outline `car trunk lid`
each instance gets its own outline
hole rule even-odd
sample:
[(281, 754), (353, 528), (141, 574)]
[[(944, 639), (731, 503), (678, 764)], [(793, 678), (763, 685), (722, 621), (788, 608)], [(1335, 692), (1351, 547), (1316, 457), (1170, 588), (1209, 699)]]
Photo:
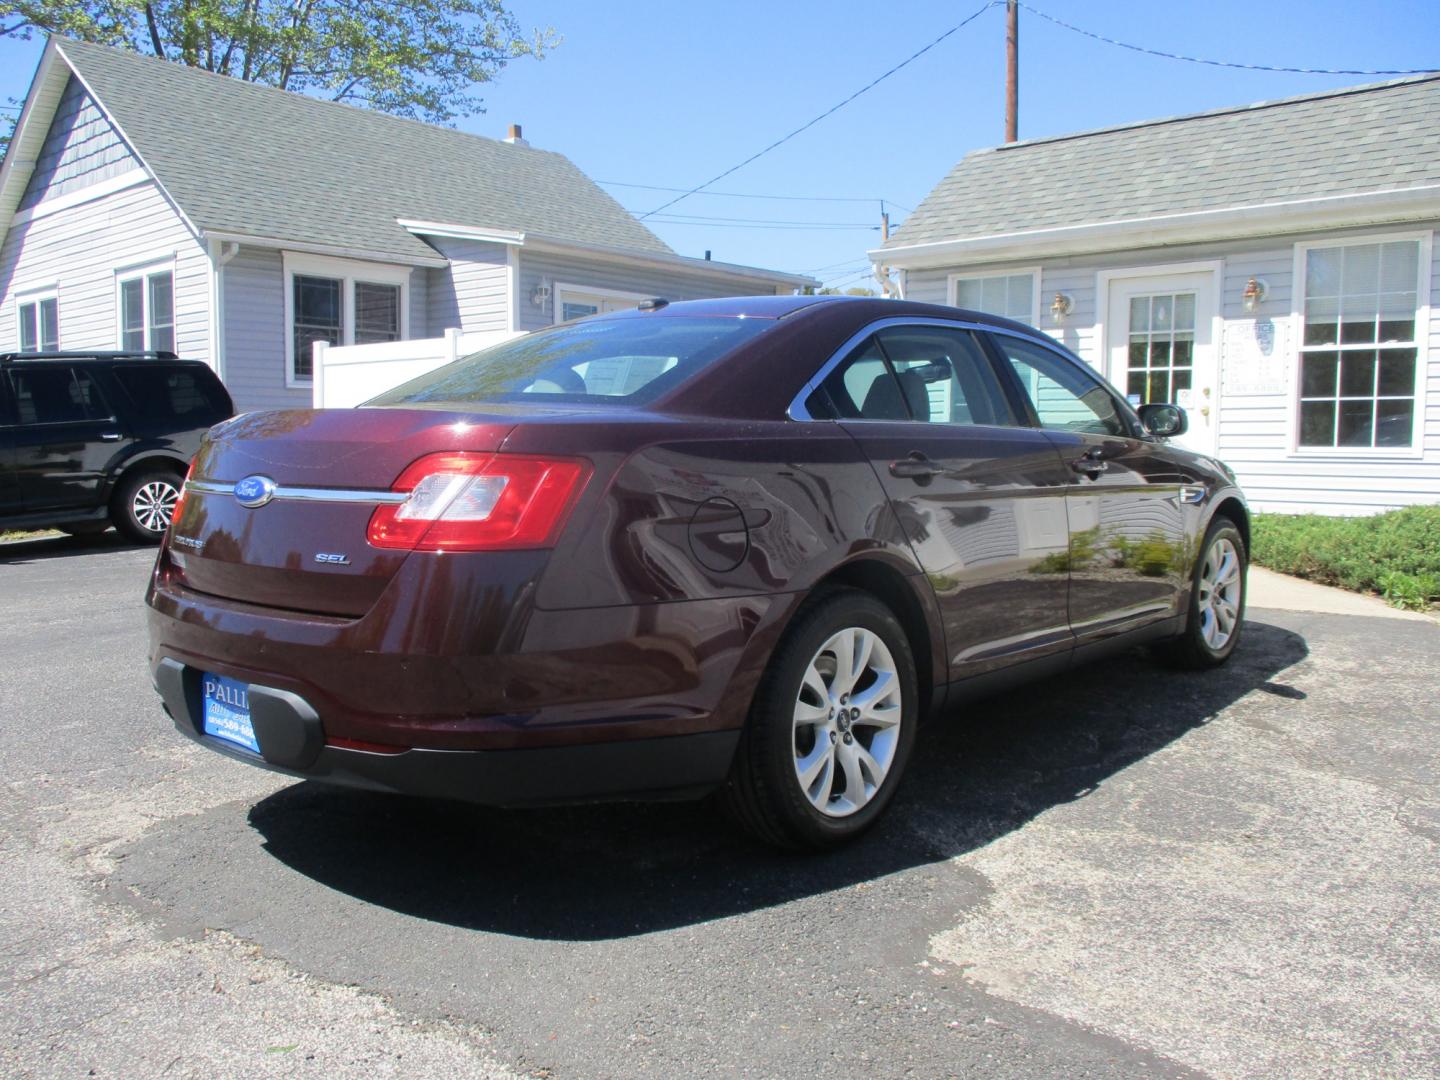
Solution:
[(380, 409), (298, 410), (246, 414), (214, 429), (195, 460), (183, 505), (171, 531), (167, 552), (182, 585), (198, 592), (261, 606), (330, 615), (359, 616), (372, 608), (409, 553), (375, 548), (367, 542), (367, 527), (375, 508), (391, 497), (390, 487), (410, 463), (427, 454), (445, 451), (496, 451), (516, 424), (515, 415), (462, 413), (424, 409), (384, 408)]

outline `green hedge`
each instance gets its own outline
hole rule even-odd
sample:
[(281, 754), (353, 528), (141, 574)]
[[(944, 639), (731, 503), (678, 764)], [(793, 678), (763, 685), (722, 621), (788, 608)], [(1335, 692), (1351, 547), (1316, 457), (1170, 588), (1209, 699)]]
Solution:
[(1254, 562), (1273, 570), (1356, 591), (1378, 593), (1398, 608), (1423, 609), (1440, 600), (1440, 506), (1417, 506), (1368, 517), (1345, 518), (1316, 515), (1255, 514), (1251, 554)]

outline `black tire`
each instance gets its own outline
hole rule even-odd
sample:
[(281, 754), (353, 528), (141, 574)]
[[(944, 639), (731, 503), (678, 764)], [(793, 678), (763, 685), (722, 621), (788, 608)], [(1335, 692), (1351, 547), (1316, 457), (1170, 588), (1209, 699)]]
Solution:
[(122, 478), (113, 496), (111, 506), (111, 520), (119, 532), (128, 539), (137, 543), (158, 544), (165, 534), (182, 482), (181, 476), (174, 471), (162, 468), (142, 468)]
[[(1238, 644), (1243, 627), (1247, 588), (1248, 556), (1241, 532), (1229, 517), (1217, 516), (1210, 525), (1201, 544), (1191, 578), (1191, 592), (1185, 628), (1181, 634), (1157, 647), (1157, 655), (1171, 666), (1191, 670), (1204, 670), (1220, 666), (1231, 656)], [(1239, 566), (1232, 585), (1223, 591), (1213, 588), (1213, 581), (1227, 552), (1232, 553)], [(1230, 626), (1222, 641), (1216, 629), (1225, 630), (1227, 618)]]
[[(853, 839), (873, 824), (893, 797), (913, 746), (918, 718), (918, 680), (908, 637), (891, 611), (871, 594), (851, 589), (833, 589), (817, 595), (797, 616), (772, 656), (759, 685), (723, 798), (731, 815), (756, 838), (777, 848), (823, 850)], [(844, 650), (843, 631), (857, 631), (849, 647), (869, 645), (866, 664), (851, 685), (838, 672), (837, 650), (825, 651), (838, 640)], [(801, 779), (802, 758), (821, 765), (808, 790)], [(821, 701), (815, 690), (816, 677), (830, 696)], [(873, 784), (875, 766), (886, 764), (878, 783)], [(804, 721), (800, 711), (829, 718)], [(855, 695), (863, 707), (848, 702), (851, 688)], [(859, 792), (860, 802), (852, 801), (850, 787)], [(824, 682), (825, 669), (831, 669), (831, 681)], [(829, 753), (828, 773), (821, 760)]]

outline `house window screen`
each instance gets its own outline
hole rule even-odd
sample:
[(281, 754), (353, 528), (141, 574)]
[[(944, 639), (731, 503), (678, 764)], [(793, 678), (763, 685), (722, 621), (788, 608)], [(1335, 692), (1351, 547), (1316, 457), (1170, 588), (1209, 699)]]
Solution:
[(1021, 274), (957, 279), (954, 283), (955, 289), (954, 306), (1009, 318), (1032, 325), (1034, 318), (1035, 275), (1030, 273)]
[(1325, 448), (1406, 448), (1413, 445), (1416, 414), (1417, 340), (1417, 308), (1419, 269), (1419, 241), (1398, 241), (1309, 249), (1305, 258), (1303, 330), (1299, 387), (1299, 446)]
[(294, 299), (294, 377), (299, 380), (310, 380), (313, 372), (313, 344), (318, 341), (324, 341), (331, 345), (339, 345), (342, 339), (343, 317), (343, 280), (337, 279), (297, 275), (293, 279)]
[(159, 350), (175, 351), (174, 275), (169, 269), (123, 279), (120, 283), (120, 346), (127, 351)]
[(59, 346), (58, 329), (58, 301), (54, 296), (18, 305), (19, 331), (19, 351), (24, 352), (48, 352), (57, 350)]
[(397, 285), (363, 282), (357, 281), (354, 286), (355, 314), (354, 343), (359, 344), (398, 341), (401, 336), (400, 306), (401, 302), (401, 288)]

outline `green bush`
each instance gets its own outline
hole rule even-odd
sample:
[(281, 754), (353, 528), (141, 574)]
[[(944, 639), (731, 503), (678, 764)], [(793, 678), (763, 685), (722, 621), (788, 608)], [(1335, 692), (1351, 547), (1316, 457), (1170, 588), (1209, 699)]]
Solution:
[(1255, 563), (1273, 570), (1356, 591), (1377, 593), (1396, 606), (1421, 610), (1440, 599), (1440, 506), (1414, 506), (1369, 517), (1344, 518), (1314, 515), (1255, 514), (1251, 556)]

